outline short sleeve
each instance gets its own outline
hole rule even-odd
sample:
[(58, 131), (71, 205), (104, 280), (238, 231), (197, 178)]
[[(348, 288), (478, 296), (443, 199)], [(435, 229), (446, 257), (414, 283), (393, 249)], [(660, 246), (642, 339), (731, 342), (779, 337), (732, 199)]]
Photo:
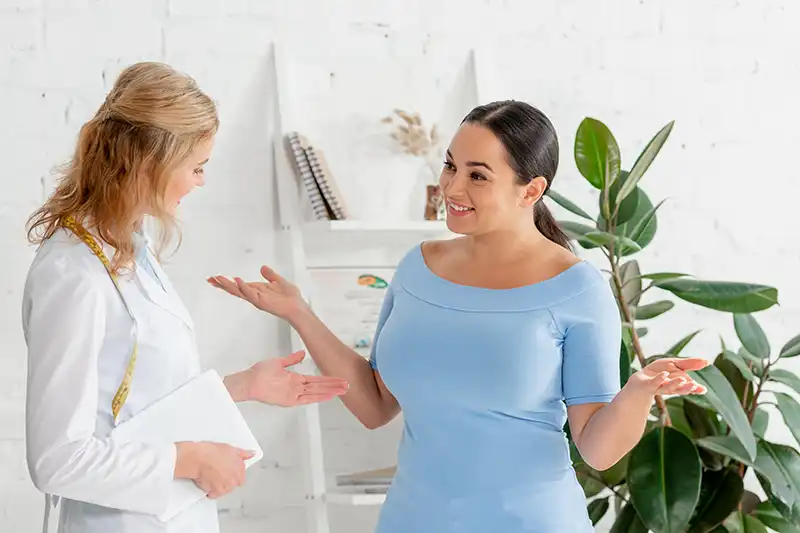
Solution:
[(617, 304), (609, 286), (604, 282), (597, 282), (581, 293), (571, 298), (554, 311), (554, 316), (563, 333), (562, 355), (563, 353), (562, 374), (563, 397), (567, 406), (589, 403), (611, 401), (620, 390), (619, 356), (621, 345), (621, 320)]
[(394, 303), (394, 295), (392, 285), (390, 282), (386, 290), (379, 315), (375, 333), (372, 341), (369, 361), (371, 366), (374, 370), (378, 370), (377, 363), (377, 348), (381, 331), (391, 313)]

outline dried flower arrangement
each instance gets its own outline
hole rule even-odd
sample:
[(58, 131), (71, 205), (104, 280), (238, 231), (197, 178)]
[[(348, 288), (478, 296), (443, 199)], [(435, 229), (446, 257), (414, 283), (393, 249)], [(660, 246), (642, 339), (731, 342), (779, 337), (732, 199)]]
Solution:
[(394, 109), (393, 114), (382, 119), (382, 123), (395, 125), (390, 135), (403, 149), (404, 153), (422, 158), (431, 173), (431, 183), (426, 186), (425, 220), (442, 220), (445, 216), (444, 207), (438, 181), (441, 169), (440, 164), (441, 155), (438, 149), (439, 139), (436, 124), (427, 129), (418, 113), (411, 113), (398, 109)]
[[(419, 113), (411, 113), (398, 109), (394, 109), (393, 114), (382, 119), (382, 123), (395, 125), (390, 135), (403, 149), (405, 153), (422, 158), (427, 164), (435, 178), (439, 177), (438, 160), (441, 155), (436, 152), (440, 139), (438, 135), (436, 124), (428, 129), (423, 123)], [(432, 156), (436, 157), (437, 165), (432, 164)]]

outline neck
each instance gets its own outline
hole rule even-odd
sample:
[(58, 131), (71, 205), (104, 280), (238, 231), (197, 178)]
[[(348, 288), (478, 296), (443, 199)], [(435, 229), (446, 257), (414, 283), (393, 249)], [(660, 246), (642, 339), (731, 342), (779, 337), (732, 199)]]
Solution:
[(494, 230), (483, 234), (468, 236), (467, 241), (470, 252), (478, 261), (502, 262), (515, 259), (521, 255), (529, 256), (532, 249), (537, 249), (548, 242), (547, 238), (538, 230), (532, 220), (528, 220), (514, 227)]

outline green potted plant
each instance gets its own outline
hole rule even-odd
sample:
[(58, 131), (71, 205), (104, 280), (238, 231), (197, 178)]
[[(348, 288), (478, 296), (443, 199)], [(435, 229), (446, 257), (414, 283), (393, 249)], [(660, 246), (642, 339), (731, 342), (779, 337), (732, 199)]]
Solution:
[[(761, 284), (699, 280), (688, 274), (672, 272), (642, 272), (635, 255), (653, 242), (657, 228), (657, 213), (664, 201), (654, 204), (641, 187), (641, 180), (669, 136), (674, 122), (667, 123), (649, 142), (628, 171), (622, 170), (620, 150), (609, 128), (597, 119), (585, 118), (577, 130), (574, 152), (579, 173), (598, 191), (598, 216), (592, 216), (556, 191), (548, 191), (548, 197), (583, 221), (562, 220), (562, 227), (581, 248), (600, 250), (607, 259), (609, 276), (623, 322), (619, 364), (623, 386), (631, 374), (657, 357), (677, 357), (700, 331), (690, 332), (662, 354), (645, 354), (640, 339), (648, 330), (640, 325), (674, 309), (675, 299), (730, 314), (739, 342), (738, 349), (723, 342), (711, 365), (692, 375), (708, 389), (708, 394), (663, 399), (657, 396), (647, 428), (638, 445), (615, 466), (600, 473), (584, 463), (571, 443), (576, 472), (587, 496), (590, 516), (595, 524), (612, 508), (616, 511), (611, 533), (706, 533), (767, 532), (767, 527), (780, 533), (800, 533), (800, 454), (797, 449), (765, 440), (768, 413), (763, 407), (770, 403), (778, 409), (796, 439), (800, 442), (800, 405), (794, 396), (800, 393), (800, 377), (780, 367), (783, 360), (800, 355), (800, 335), (783, 343), (778, 351), (771, 346), (753, 314), (778, 304), (778, 290)], [(752, 469), (767, 498), (762, 500), (744, 487), (743, 478)]]

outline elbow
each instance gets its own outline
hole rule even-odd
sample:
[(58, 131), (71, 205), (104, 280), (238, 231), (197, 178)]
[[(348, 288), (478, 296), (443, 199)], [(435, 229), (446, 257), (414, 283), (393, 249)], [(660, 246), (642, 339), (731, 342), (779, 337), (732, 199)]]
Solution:
[(59, 476), (53, 461), (49, 460), (45, 457), (29, 457), (27, 461), (29, 474), (35, 488), (39, 491), (46, 494), (59, 494), (60, 490)]
[(359, 422), (367, 429), (371, 430), (375, 430), (380, 428), (386, 425), (391, 420), (384, 417), (374, 416), (363, 416), (358, 418)]

